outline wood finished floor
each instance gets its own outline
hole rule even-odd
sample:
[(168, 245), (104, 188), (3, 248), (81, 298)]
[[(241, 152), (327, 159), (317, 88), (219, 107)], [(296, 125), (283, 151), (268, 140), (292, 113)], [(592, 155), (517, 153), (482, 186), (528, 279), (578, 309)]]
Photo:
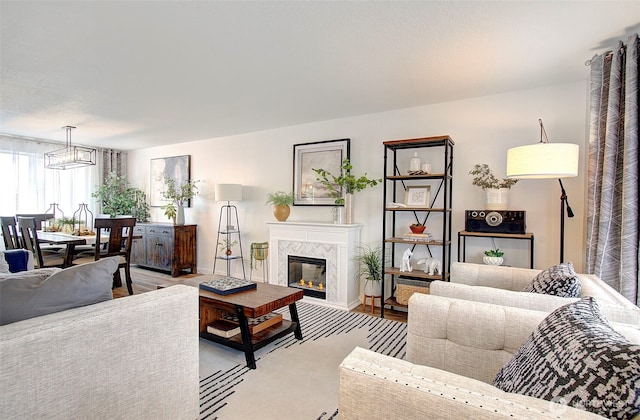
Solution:
[[(142, 293), (157, 289), (160, 285), (165, 286), (169, 285), (182, 284), (187, 280), (200, 276), (197, 274), (184, 274), (173, 279), (169, 274), (155, 270), (143, 269), (132, 265), (131, 269), (134, 294)], [(402, 311), (391, 310), (387, 308), (385, 311), (385, 318), (397, 321), (407, 322), (407, 313)], [(119, 298), (129, 296), (125, 285), (121, 287), (113, 289), (113, 298)], [(371, 314), (371, 308), (368, 304), (364, 310), (361, 304), (351, 312)], [(373, 316), (380, 317), (380, 308), (376, 306)], [(375, 304), (379, 304), (378, 300)]]

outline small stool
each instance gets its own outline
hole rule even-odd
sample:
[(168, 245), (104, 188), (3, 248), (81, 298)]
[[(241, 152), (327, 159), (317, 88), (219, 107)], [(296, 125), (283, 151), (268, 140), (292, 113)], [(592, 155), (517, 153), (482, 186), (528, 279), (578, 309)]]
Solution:
[(256, 262), (260, 261), (262, 265), (263, 271), (263, 281), (268, 283), (268, 242), (262, 242), (260, 243), (251, 243), (250, 248), (251, 252), (250, 259), (251, 257), (251, 262), (250, 281), (251, 279), (254, 266), (253, 265), (254, 259)]
[(375, 299), (381, 299), (381, 296), (377, 296), (367, 295), (365, 293), (363, 301), (363, 306), (362, 310), (364, 311), (366, 310), (367, 300), (369, 298), (371, 298), (371, 314), (374, 314), (375, 304)]

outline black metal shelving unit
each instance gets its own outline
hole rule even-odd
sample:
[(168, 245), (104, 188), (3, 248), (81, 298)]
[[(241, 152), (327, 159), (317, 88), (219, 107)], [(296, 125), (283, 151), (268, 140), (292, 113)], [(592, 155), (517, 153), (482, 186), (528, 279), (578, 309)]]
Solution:
[[(382, 256), (384, 263), (384, 275), (382, 280), (383, 300), (381, 315), (384, 319), (384, 307), (406, 307), (396, 301), (395, 294), (398, 276), (427, 283), (434, 280), (448, 281), (451, 264), (452, 226), (453, 141), (448, 135), (442, 136), (384, 141), (383, 222), (383, 239)], [(441, 248), (442, 273), (430, 275), (422, 271), (403, 272), (392, 264), (397, 261), (398, 252), (409, 247), (413, 250), (418, 246), (424, 246), (429, 257), (433, 257), (432, 248)], [(404, 150), (416, 151), (420, 149), (434, 149), (432, 162), (436, 162), (436, 158), (442, 157), (442, 172), (434, 173), (409, 175), (408, 168), (409, 155)], [(419, 185), (430, 185), (431, 196), (427, 207), (403, 207), (389, 206), (389, 203), (404, 203), (405, 193), (408, 186)], [(409, 230), (407, 225), (400, 226), (396, 219), (408, 213), (412, 214), (415, 221), (427, 225), (432, 236), (431, 240), (407, 240), (400, 230)], [(391, 294), (387, 298), (385, 284), (386, 280), (391, 281)], [(435, 222), (427, 224), (431, 219), (440, 219)], [(399, 164), (401, 158), (404, 165)]]

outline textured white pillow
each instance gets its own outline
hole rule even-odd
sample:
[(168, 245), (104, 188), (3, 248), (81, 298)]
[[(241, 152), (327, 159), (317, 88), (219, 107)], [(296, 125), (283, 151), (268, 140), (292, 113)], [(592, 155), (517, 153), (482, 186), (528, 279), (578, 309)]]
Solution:
[(9, 273), (9, 266), (5, 259), (4, 254), (4, 252), (0, 252), (0, 273)]
[(113, 273), (118, 269), (118, 257), (111, 257), (65, 269), (41, 269), (11, 274), (4, 274), (0, 276), (0, 325), (4, 325), (9, 323), (57, 312), (76, 307), (84, 306), (112, 299), (112, 291)]

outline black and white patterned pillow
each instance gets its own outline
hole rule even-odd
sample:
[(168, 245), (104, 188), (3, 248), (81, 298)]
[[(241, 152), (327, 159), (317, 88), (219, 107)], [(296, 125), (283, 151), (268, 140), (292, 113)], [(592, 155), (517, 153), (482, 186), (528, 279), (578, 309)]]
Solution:
[(559, 296), (559, 297), (578, 298), (581, 294), (581, 285), (573, 266), (571, 262), (556, 265), (540, 272), (522, 291)]
[(499, 371), (493, 384), (502, 390), (568, 404), (609, 418), (628, 419), (640, 413), (640, 345), (631, 344), (627, 339), (614, 330), (601, 313), (596, 301), (591, 297), (586, 297), (578, 301), (558, 308), (543, 320), (510, 361)]

